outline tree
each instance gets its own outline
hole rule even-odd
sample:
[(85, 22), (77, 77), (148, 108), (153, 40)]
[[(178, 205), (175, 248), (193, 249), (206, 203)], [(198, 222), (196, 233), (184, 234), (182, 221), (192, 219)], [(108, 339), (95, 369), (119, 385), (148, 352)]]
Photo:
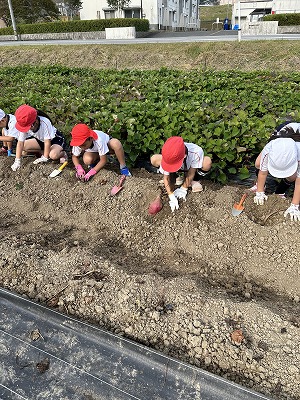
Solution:
[(200, 7), (202, 5), (219, 5), (220, 1), (221, 0), (200, 0), (199, 3)]
[(130, 0), (107, 0), (107, 3), (109, 7), (116, 9), (120, 9), (126, 7), (130, 4)]
[[(59, 17), (59, 11), (55, 4), (53, 0), (12, 0), (12, 6), (14, 11), (14, 15), (17, 23), (31, 23), (56, 19)], [(4, 15), (9, 16), (10, 14), (7, 0), (0, 0), (0, 16)], [(10, 17), (7, 23), (11, 24)]]
[(80, 0), (63, 0), (65, 1), (59, 0), (54, 0), (59, 9), (61, 14), (69, 17), (72, 18), (77, 15), (78, 15), (80, 9), (82, 9), (82, 1)]

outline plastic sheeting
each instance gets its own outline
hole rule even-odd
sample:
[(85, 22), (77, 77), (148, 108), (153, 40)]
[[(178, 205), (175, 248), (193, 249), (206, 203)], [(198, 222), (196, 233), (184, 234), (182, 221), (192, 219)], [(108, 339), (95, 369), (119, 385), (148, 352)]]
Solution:
[(151, 349), (83, 322), (74, 319), (0, 288), (0, 399), (23, 399), (94, 400), (107, 399), (118, 400), (133, 399), (154, 400), (158, 399), (183, 400), (233, 400), (237, 399), (249, 400), (268, 399), (266, 397), (207, 372), (169, 357)]

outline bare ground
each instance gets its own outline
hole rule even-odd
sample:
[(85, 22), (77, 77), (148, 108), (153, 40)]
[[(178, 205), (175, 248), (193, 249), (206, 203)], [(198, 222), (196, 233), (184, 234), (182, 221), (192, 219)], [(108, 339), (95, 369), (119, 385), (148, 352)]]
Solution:
[[(110, 188), (119, 181), (118, 170), (110, 164), (90, 182), (85, 184), (76, 180), (73, 168), (69, 165), (59, 177), (51, 179), (47, 176), (57, 165), (34, 166), (30, 158), (24, 159), (23, 168), (15, 174), (10, 170), (11, 159), (0, 157), (0, 192), (2, 197), (0, 282), (2, 286), (67, 313), (89, 321), (232, 380), (278, 400), (299, 400), (300, 346), (300, 302), (298, 224), (285, 220), (282, 213), (291, 202), (271, 195), (265, 206), (255, 207), (251, 193), (246, 200), (244, 212), (236, 218), (231, 215), (232, 204), (240, 199), (246, 187), (217, 185), (204, 180), (205, 191), (199, 194), (190, 193), (176, 214), (171, 215), (165, 195), (163, 210), (153, 218), (147, 211), (149, 204), (159, 192), (159, 176), (141, 169), (134, 171), (134, 177), (126, 180), (124, 189), (115, 197), (109, 196)], [(300, 44), (296, 41), (272, 42), (261, 42), (154, 45), (54, 46), (2, 47), (0, 66), (60, 64), (73, 67), (150, 69), (165, 67), (188, 69), (196, 68), (221, 70), (236, 69), (247, 71), (262, 69), (281, 71), (299, 71)]]
[(148, 215), (148, 205), (158, 195), (160, 175), (141, 169), (133, 170), (134, 176), (126, 179), (124, 189), (113, 198), (109, 191), (119, 180), (118, 170), (111, 163), (87, 184), (76, 180), (71, 164), (56, 178), (49, 178), (49, 173), (58, 166), (51, 162), (43, 166), (32, 164), (32, 158), (23, 159), (23, 168), (16, 173), (10, 170), (11, 159), (2, 156), (0, 166), (0, 191), (2, 200), (0, 285), (64, 312), (95, 323), (118, 334), (131, 338), (180, 359), (196, 365), (279, 400), (298, 400), (300, 391), (300, 320), (299, 243), (299, 225), (283, 218), (283, 211), (290, 203), (271, 194), (265, 206), (253, 205), (253, 195), (249, 194), (245, 203), (245, 211), (237, 217), (231, 215), (232, 205), (239, 200), (246, 187), (238, 186), (220, 186), (207, 180), (203, 181), (205, 189), (202, 193), (189, 193), (187, 199), (176, 213), (172, 214), (167, 203), (167, 196), (163, 196), (164, 208), (155, 216)]

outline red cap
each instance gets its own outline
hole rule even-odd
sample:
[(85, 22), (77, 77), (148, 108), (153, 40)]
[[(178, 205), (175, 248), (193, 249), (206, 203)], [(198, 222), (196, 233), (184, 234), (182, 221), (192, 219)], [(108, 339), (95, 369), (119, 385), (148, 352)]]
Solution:
[(21, 105), (15, 112), (16, 122), (15, 128), (21, 132), (26, 132), (30, 130), (31, 126), (35, 121), (37, 117), (37, 110), (34, 108), (28, 105), (24, 104), (25, 105)]
[(71, 146), (79, 146), (83, 144), (89, 137), (93, 137), (91, 138), (96, 139), (98, 138), (97, 133), (92, 130), (85, 124), (76, 124), (71, 131), (72, 139), (70, 143)]
[(183, 139), (180, 137), (173, 136), (173, 137), (168, 138), (162, 148), (162, 158), (161, 167), (167, 172), (175, 172), (179, 170), (183, 162), (185, 155), (185, 147)]

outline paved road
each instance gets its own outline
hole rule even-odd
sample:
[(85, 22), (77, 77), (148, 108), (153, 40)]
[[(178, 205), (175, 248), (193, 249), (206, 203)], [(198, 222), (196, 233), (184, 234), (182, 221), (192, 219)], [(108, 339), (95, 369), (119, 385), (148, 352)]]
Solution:
[[(147, 37), (131, 39), (117, 39), (113, 40), (103, 39), (83, 39), (77, 40), (74, 39), (70, 40), (66, 39), (62, 40), (54, 40), (6, 41), (0, 42), (0, 46), (38, 45), (66, 45), (89, 44), (135, 44), (158, 43), (182, 43), (186, 42), (190, 43), (195, 42), (203, 42), (238, 41), (238, 31), (228, 31), (196, 32), (192, 32), (166, 32), (150, 33)], [(270, 40), (300, 40), (300, 34), (278, 34), (276, 35), (246, 35), (241, 37), (241, 41)]]

